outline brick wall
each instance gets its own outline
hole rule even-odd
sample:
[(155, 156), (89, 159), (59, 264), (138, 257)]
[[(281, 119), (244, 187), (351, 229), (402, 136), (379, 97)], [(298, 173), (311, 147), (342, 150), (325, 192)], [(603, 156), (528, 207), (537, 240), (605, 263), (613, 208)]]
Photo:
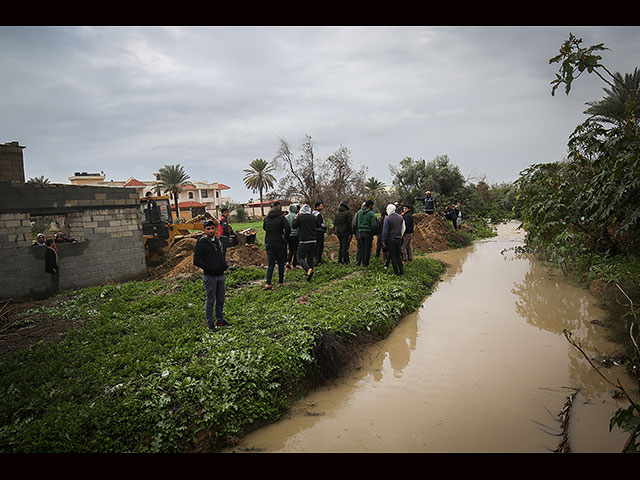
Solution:
[(43, 186), (31, 185), (22, 183), (0, 182), (0, 299), (14, 298), (18, 299), (39, 298), (46, 296), (50, 283), (50, 275), (44, 272), (44, 254), (46, 247), (32, 247), (31, 217), (45, 215), (56, 216), (65, 220), (65, 232), (79, 241), (75, 244), (58, 244), (60, 271), (60, 289), (74, 289), (114, 281), (123, 281), (143, 278), (146, 273), (140, 211), (138, 193), (126, 188), (81, 186), (56, 184)]

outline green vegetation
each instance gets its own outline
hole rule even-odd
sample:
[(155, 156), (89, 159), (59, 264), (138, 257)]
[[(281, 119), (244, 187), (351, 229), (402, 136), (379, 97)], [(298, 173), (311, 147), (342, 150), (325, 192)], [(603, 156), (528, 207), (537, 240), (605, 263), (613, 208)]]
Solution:
[[(578, 126), (569, 138), (569, 152), (566, 161), (533, 165), (524, 171), (516, 182), (517, 201), (515, 206), (526, 232), (526, 245), (537, 257), (560, 266), (565, 273), (585, 282), (597, 281), (602, 284), (603, 302), (610, 307), (612, 328), (626, 347), (628, 372), (640, 382), (640, 359), (637, 306), (640, 301), (640, 131), (640, 75), (636, 67), (632, 75), (611, 74), (600, 62), (601, 57), (595, 53), (607, 49), (601, 44), (585, 48), (581, 46), (582, 40), (570, 35), (569, 40), (562, 45), (559, 53), (549, 63), (560, 63), (560, 70), (553, 82), (552, 94), (563, 83), (568, 94), (575, 79), (585, 72), (597, 74), (609, 87), (603, 101), (586, 103), (591, 106), (584, 112), (592, 116)], [(624, 451), (640, 451), (640, 405), (621, 388), (631, 402), (630, 408), (618, 411), (610, 425), (618, 424), (631, 434)]]
[(352, 360), (360, 343), (385, 337), (406, 313), (416, 310), (444, 270), (442, 263), (419, 256), (406, 267), (403, 278), (388, 274), (379, 264), (365, 269), (331, 263), (319, 267), (311, 283), (307, 283), (301, 270), (287, 271), (285, 286), (269, 292), (262, 288), (264, 269), (238, 268), (228, 274), (225, 314), (234, 325), (212, 333), (205, 331), (203, 289), (200, 275), (182, 280), (137, 282), (93, 287), (61, 293), (46, 305), (23, 313), (25, 326), (32, 316), (41, 315), (78, 322), (83, 326), (69, 331), (58, 344), (41, 343), (6, 356), (0, 364), (0, 452), (172, 452), (220, 449), (253, 427), (276, 420), (286, 411), (291, 400), (305, 394), (305, 389), (339, 373)]

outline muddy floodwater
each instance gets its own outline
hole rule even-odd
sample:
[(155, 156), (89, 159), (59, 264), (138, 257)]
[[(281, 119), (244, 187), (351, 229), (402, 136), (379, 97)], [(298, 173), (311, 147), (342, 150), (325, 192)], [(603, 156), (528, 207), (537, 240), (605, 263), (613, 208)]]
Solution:
[[(626, 402), (613, 396), (614, 388), (603, 380), (562, 333), (567, 328), (592, 357), (620, 350), (606, 339), (606, 329), (598, 323), (604, 316), (590, 292), (574, 285), (526, 255), (518, 253), (514, 248), (523, 244), (523, 234), (514, 222), (498, 226), (498, 236), (461, 249), (431, 255), (450, 264), (449, 269), (418, 311), (402, 320), (389, 337), (367, 349), (349, 374), (313, 392), (296, 404), (282, 420), (252, 433), (227, 452), (329, 452), (338, 453), (423, 452), (427, 453), (456, 452), (550, 452), (557, 448), (566, 431), (571, 452), (620, 452), (628, 436), (616, 428), (609, 433), (609, 419), (618, 408), (627, 406)], [(619, 378), (628, 389), (631, 384), (622, 366), (600, 369), (611, 380)], [(559, 416), (569, 396), (576, 392), (569, 414), (568, 427), (563, 432)]]

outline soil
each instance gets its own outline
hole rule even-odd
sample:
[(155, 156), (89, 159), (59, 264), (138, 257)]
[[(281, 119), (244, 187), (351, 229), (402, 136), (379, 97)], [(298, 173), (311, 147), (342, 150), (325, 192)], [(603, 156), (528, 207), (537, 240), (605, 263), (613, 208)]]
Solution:
[[(57, 298), (26, 302), (7, 300), (0, 302), (0, 358), (7, 353), (30, 347), (41, 341), (51, 343), (59, 341), (65, 332), (80, 325), (74, 322), (59, 318), (52, 318), (45, 314), (37, 313), (25, 318), (20, 314), (26, 310), (56, 303), (65, 299)], [(169, 281), (173, 278), (178, 278), (200, 273), (200, 268), (193, 266), (193, 250), (197, 238), (184, 238), (171, 249), (168, 256), (169, 260), (162, 265), (146, 269), (148, 280), (160, 279)], [(413, 242), (414, 250), (425, 253), (450, 249), (447, 239), (448, 226), (441, 216), (418, 213), (413, 216), (415, 223)], [(268, 262), (265, 250), (254, 244), (245, 244), (227, 249), (227, 261), (230, 266), (240, 267), (245, 266), (266, 267)], [(325, 256), (332, 261), (337, 260), (339, 242), (336, 235), (328, 234), (325, 240)], [(350, 249), (354, 260), (357, 246), (356, 239), (352, 238)]]

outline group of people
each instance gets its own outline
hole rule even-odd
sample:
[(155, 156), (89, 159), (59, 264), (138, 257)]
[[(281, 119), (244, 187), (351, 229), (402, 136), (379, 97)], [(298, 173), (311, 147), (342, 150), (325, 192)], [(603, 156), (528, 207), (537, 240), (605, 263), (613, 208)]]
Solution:
[(452, 222), (454, 230), (460, 229), (461, 225), (462, 215), (461, 210), (460, 203), (449, 205), (445, 208), (444, 216)]
[[(349, 248), (354, 234), (357, 242), (355, 265), (368, 267), (372, 258), (373, 240), (377, 236), (375, 258), (381, 255), (386, 268), (392, 264), (394, 275), (404, 275), (404, 263), (413, 261), (413, 248), (412, 244), (414, 231), (413, 208), (408, 204), (388, 204), (379, 219), (375, 214), (373, 200), (366, 200), (354, 215), (346, 201), (340, 203), (334, 218), (334, 229), (339, 241), (338, 263), (350, 264)], [(306, 281), (311, 282), (315, 267), (323, 262), (324, 239), (328, 229), (323, 213), (324, 207), (323, 202), (317, 201), (312, 208), (307, 204), (289, 206), (288, 212), (283, 212), (281, 202), (275, 202), (263, 221), (265, 249), (268, 261), (265, 288), (273, 291), (273, 279), (277, 265), (278, 286), (283, 286), (286, 269), (302, 268), (306, 273)], [(194, 264), (203, 270), (203, 281), (206, 294), (205, 311), (208, 329), (213, 332), (219, 327), (231, 325), (224, 319), (225, 272), (228, 268), (225, 253), (232, 230), (228, 223), (227, 212), (223, 212), (220, 222), (210, 220), (206, 222), (204, 234), (198, 241), (194, 250)], [(424, 196), (415, 199), (424, 202), (425, 213), (434, 214), (435, 202), (429, 191)]]

